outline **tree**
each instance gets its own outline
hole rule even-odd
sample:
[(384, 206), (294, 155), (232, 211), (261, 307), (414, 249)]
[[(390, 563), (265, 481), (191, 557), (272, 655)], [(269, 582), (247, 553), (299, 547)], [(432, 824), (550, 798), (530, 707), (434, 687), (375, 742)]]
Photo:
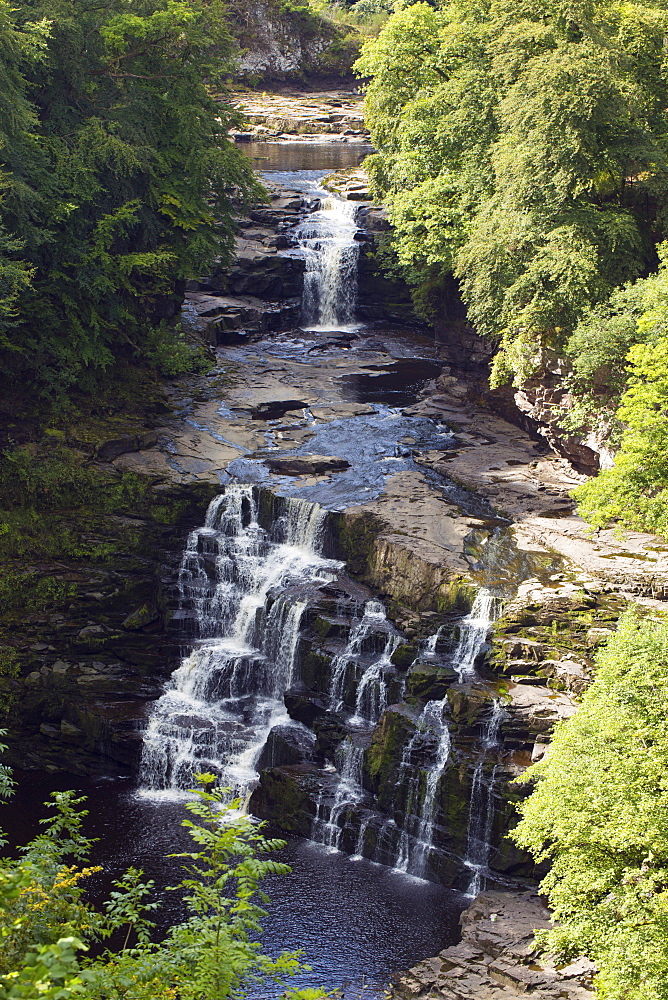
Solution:
[(529, 849), (537, 860), (551, 862), (551, 869), (540, 888), (548, 895), (556, 926), (540, 939), (550, 950), (565, 958), (585, 953), (599, 965), (595, 989), (602, 1000), (665, 1000), (668, 996), (668, 829), (665, 819), (668, 808), (668, 622), (644, 616), (638, 608), (622, 617), (617, 631), (597, 657), (596, 679), (584, 696), (577, 715), (557, 726), (549, 754), (519, 780), (537, 782), (532, 795), (519, 807), (523, 818), (513, 835), (518, 844)]
[(629, 369), (628, 385), (623, 395), (616, 416), (625, 426), (613, 467), (574, 490), (582, 515), (596, 527), (604, 527), (615, 521), (625, 527), (668, 535), (668, 336), (662, 336), (654, 344), (636, 344), (629, 352)]
[(366, 98), (367, 118), (378, 153), (367, 161), (375, 195), (383, 197), (396, 230), (396, 252), (423, 312), (438, 313), (434, 284), (453, 272), (460, 280), (469, 315), (479, 333), (502, 344), (493, 379), (522, 381), (540, 370), (544, 347), (560, 349), (587, 306), (608, 297), (615, 287), (638, 276), (652, 261), (652, 241), (664, 225), (668, 151), (666, 140), (668, 90), (662, 70), (668, 14), (663, 3), (562, 2), (539, 0), (461, 0), (443, 3), (436, 11), (423, 2), (392, 15), (377, 39), (366, 42), (356, 67), (360, 75), (371, 76)]
[[(5, 178), (0, 214), (10, 241), (4, 249), (7, 262), (24, 273), (14, 274), (9, 296), (15, 324), (6, 335), (5, 365), (31, 372), (54, 394), (112, 364), (118, 358), (150, 350), (152, 329), (174, 308), (185, 280), (199, 275), (217, 259), (227, 260), (231, 251), (234, 214), (239, 203), (260, 193), (249, 162), (226, 136), (237, 115), (213, 93), (222, 90), (236, 50), (218, 0), (28, 0), (2, 10), (14, 55), (12, 79), (0, 79), (0, 112), (15, 90), (21, 97), (22, 113), (7, 121), (0, 159)], [(36, 55), (15, 41), (35, 36), (37, 24), (42, 47)]]

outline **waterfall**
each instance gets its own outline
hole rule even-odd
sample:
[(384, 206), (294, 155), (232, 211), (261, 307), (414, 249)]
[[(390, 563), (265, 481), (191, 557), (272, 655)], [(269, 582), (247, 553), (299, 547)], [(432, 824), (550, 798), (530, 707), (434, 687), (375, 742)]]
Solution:
[[(340, 849), (348, 813), (353, 811), (366, 797), (361, 783), (366, 738), (389, 704), (390, 678), (395, 678), (396, 692), (403, 692), (404, 681), (396, 679), (396, 671), (391, 662), (391, 656), (401, 640), (389, 623), (382, 602), (371, 600), (364, 605), (362, 616), (351, 629), (346, 647), (332, 662), (328, 703), (330, 711), (348, 715), (347, 722), (352, 731), (337, 748), (338, 781), (333, 796), (326, 784), (322, 786), (316, 802), (316, 814), (310, 835), (314, 841), (333, 849)], [(350, 713), (345, 704), (345, 692), (348, 685), (350, 668), (355, 671), (357, 685), (354, 710)], [(364, 664), (365, 646), (382, 641), (381, 653), (371, 654), (371, 662)], [(354, 855), (362, 854), (365, 828), (369, 819), (360, 828)]]
[(479, 589), (470, 612), (460, 623), (460, 635), (458, 645), (453, 658), (453, 665), (458, 675), (459, 682), (467, 682), (476, 676), (475, 663), (482, 646), (485, 642), (491, 625), (498, 615), (499, 600), (488, 591), (484, 589)]
[(362, 786), (362, 770), (365, 747), (355, 744), (353, 735), (349, 735), (337, 749), (337, 762), (340, 776), (332, 802), (328, 801), (326, 795), (321, 792), (316, 805), (316, 814), (313, 825), (311, 836), (314, 841), (334, 850), (340, 849), (345, 820), (344, 813), (355, 808), (364, 798)]
[(472, 781), (465, 864), (472, 872), (471, 880), (466, 891), (469, 896), (475, 897), (484, 889), (491, 847), (491, 835), (494, 816), (494, 787), (497, 765), (493, 765), (489, 777), (485, 777), (485, 764), (490, 750), (498, 749), (500, 727), (505, 715), (500, 701), (494, 701), (492, 714), (485, 726), (481, 742), (481, 751), (475, 767)]
[(255, 776), (254, 764), (273, 724), (289, 722), (281, 699), (293, 680), (302, 616), (308, 604), (303, 595), (304, 585), (317, 585), (335, 580), (340, 564), (320, 556), (321, 536), (326, 514), (321, 507), (299, 499), (283, 500), (283, 512), (269, 531), (260, 525), (256, 491), (249, 485), (231, 485), (210, 503), (203, 526), (192, 532), (187, 540), (178, 579), (180, 617), (193, 625), (195, 645), (175, 671), (164, 694), (153, 706), (143, 743), (140, 780), (143, 793), (179, 793), (193, 786), (195, 773), (208, 770), (220, 776), (236, 795), (243, 794)]
[[(397, 870), (424, 877), (428, 867), (430, 855), (435, 846), (437, 797), (440, 782), (450, 758), (451, 738), (446, 716), (448, 702), (445, 696), (442, 700), (427, 702), (420, 716), (415, 733), (405, 748), (400, 766), (400, 785), (405, 781), (408, 787), (404, 825), (400, 835), (395, 866)], [(481, 589), (476, 596), (470, 612), (461, 622), (459, 640), (452, 657), (452, 664), (461, 683), (475, 676), (475, 662), (498, 611), (498, 600), (487, 591)], [(424, 749), (426, 743), (435, 738), (437, 742), (433, 763), (427, 771), (423, 796), (421, 773), (412, 761), (416, 753)], [(429, 656), (434, 657), (441, 628), (426, 641), (424, 652)], [(479, 784), (482, 785), (482, 765), (487, 747), (484, 737), (481, 751)], [(493, 817), (491, 793), (485, 816), (489, 813), (490, 830)], [(480, 811), (471, 798), (471, 813)], [(482, 826), (477, 835), (485, 837)], [(496, 742), (498, 725), (493, 738)], [(470, 866), (467, 852), (466, 864)]]
[(353, 203), (332, 197), (323, 197), (320, 209), (312, 213), (296, 227), (295, 235), (304, 252), (306, 265), (302, 306), (302, 321), (308, 329), (339, 330), (354, 324), (357, 292), (357, 267), (359, 247), (355, 239), (357, 229), (355, 221), (356, 207)]

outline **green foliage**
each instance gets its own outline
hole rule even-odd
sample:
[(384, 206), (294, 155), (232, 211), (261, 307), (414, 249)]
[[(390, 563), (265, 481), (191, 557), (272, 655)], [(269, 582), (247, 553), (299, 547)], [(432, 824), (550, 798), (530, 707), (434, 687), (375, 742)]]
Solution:
[(636, 344), (629, 352), (630, 363), (628, 385), (616, 415), (626, 427), (612, 468), (606, 470), (574, 491), (582, 515), (596, 527), (603, 527), (614, 521), (627, 528), (657, 532), (668, 536), (668, 336), (663, 336), (653, 344)]
[(480, 333), (502, 344), (493, 379), (521, 382), (541, 368), (545, 347), (561, 349), (583, 313), (652, 263), (652, 241), (664, 228), (667, 153), (666, 136), (668, 93), (665, 79), (663, 42), (668, 20), (664, 3), (562, 2), (516, 4), (506, 0), (463, 0), (434, 7), (422, 2), (395, 11), (376, 39), (366, 41), (356, 71), (371, 79), (366, 96), (367, 120), (378, 152), (366, 160), (374, 193), (386, 202), (396, 233), (395, 250), (423, 314), (434, 316), (439, 313), (438, 290), (443, 296), (446, 275), (458, 275), (471, 320)]
[[(239, 801), (224, 806), (225, 790), (215, 789), (213, 775), (200, 775), (194, 801), (186, 806), (193, 818), (184, 822), (193, 841), (193, 851), (177, 855), (186, 862), (186, 877), (174, 888), (185, 894), (186, 919), (171, 928), (162, 942), (153, 941), (154, 923), (148, 917), (158, 904), (147, 900), (154, 884), (143, 880), (141, 871), (131, 868), (114, 884), (109, 899), (99, 911), (85, 899), (85, 880), (98, 869), (84, 866), (91, 844), (82, 831), (82, 800), (69, 791), (52, 795), (55, 814), (45, 822), (45, 831), (24, 848), (20, 861), (0, 860), (0, 907), (4, 916), (0, 930), (0, 1000), (40, 996), (55, 1000), (86, 996), (87, 1000), (220, 1000), (242, 994), (245, 985), (269, 978), (279, 980), (301, 968), (295, 953), (284, 953), (274, 960), (263, 954), (257, 938), (265, 912), (260, 884), (267, 874), (287, 872), (287, 867), (265, 856), (283, 843), (265, 838), (259, 826), (246, 816), (238, 816)], [(318, 990), (292, 991), (293, 1000), (316, 1000), (327, 995)], [(123, 941), (119, 949), (103, 948), (101, 943), (113, 937)], [(97, 944), (97, 957), (85, 955), (92, 944)]]
[[(0, 581), (0, 604), (3, 614), (14, 611), (28, 612), (53, 608), (66, 603), (77, 593), (76, 585), (51, 576), (40, 576), (27, 572), (13, 572), (5, 570)], [(16, 673), (12, 669), (12, 660), (5, 664), (0, 658), (0, 675), (10, 676)]]
[[(222, 92), (236, 52), (219, 0), (31, 0), (10, 6), (3, 0), (0, 6), (0, 46), (7, 53), (8, 65), (0, 79), (0, 183), (3, 194), (0, 211), (0, 344), (6, 369), (36, 379), (42, 391), (58, 397), (74, 384), (90, 385), (117, 357), (149, 356), (156, 345), (154, 330), (169, 303), (177, 304), (184, 282), (231, 253), (233, 216), (238, 203), (261, 193), (249, 163), (225, 136), (236, 114), (211, 92)], [(163, 336), (160, 363), (169, 373), (183, 370), (183, 352), (177, 343), (170, 352)]]
[(538, 782), (532, 796), (519, 806), (523, 819), (512, 836), (538, 860), (549, 860), (552, 867), (541, 888), (548, 896), (557, 926), (540, 939), (551, 950), (565, 959), (584, 952), (598, 964), (597, 995), (608, 1000), (664, 1000), (668, 997), (668, 831), (665, 820), (668, 793), (668, 623), (629, 612), (621, 619), (618, 631), (598, 655), (596, 680), (583, 698), (577, 715), (557, 727), (549, 755), (519, 779)]

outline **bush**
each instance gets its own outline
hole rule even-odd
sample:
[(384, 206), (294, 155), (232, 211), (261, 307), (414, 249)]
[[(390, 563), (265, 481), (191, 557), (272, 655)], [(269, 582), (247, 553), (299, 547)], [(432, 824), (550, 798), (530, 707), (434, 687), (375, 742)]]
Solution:
[(518, 780), (537, 782), (534, 793), (519, 807), (523, 818), (512, 836), (539, 861), (551, 861), (552, 868), (541, 886), (553, 909), (556, 927), (538, 938), (544, 946), (566, 960), (584, 952), (599, 966), (595, 995), (606, 1000), (667, 1000), (668, 996), (668, 775), (668, 622), (633, 611), (622, 617), (617, 632), (597, 656), (597, 678), (584, 696), (577, 715), (557, 727), (549, 755)]

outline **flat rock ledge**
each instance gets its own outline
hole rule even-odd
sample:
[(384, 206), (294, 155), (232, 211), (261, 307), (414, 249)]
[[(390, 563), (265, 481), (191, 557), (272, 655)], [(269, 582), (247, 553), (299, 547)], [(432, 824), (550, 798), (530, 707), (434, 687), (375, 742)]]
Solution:
[(428, 958), (398, 977), (389, 995), (394, 1000), (471, 1000), (513, 1000), (530, 997), (534, 1000), (593, 1000), (592, 979), (596, 969), (588, 959), (581, 959), (559, 968), (538, 956), (533, 945), (534, 930), (550, 927), (549, 912), (533, 892), (519, 893), (494, 891), (481, 894), (461, 916), (462, 938), (460, 943), (445, 949), (433, 958)]

